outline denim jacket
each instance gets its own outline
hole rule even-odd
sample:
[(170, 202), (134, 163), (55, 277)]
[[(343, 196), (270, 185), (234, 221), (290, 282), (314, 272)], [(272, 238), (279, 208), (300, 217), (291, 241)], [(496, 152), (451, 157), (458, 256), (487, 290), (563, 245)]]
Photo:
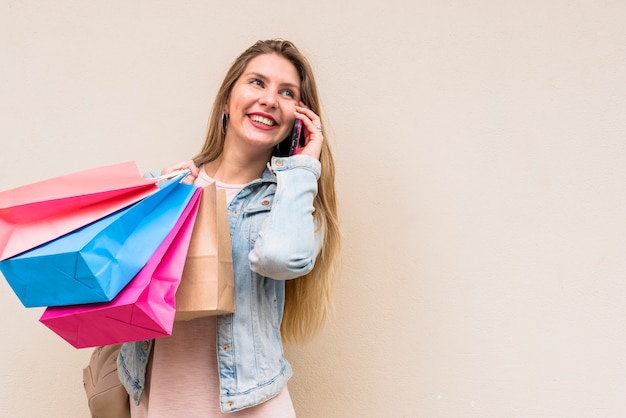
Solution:
[[(246, 185), (234, 198), (228, 208), (236, 298), (236, 313), (217, 316), (217, 351), (220, 386), (220, 407), (223, 412), (232, 412), (259, 404), (277, 395), (284, 387), (292, 374), (291, 366), (284, 356), (280, 332), (284, 303), (285, 280), (297, 278), (311, 271), (321, 247), (323, 232), (313, 218), (313, 201), (317, 193), (317, 183), (321, 170), (320, 161), (307, 156), (298, 155), (285, 158), (274, 157), (260, 178)], [(153, 341), (141, 341), (123, 344), (118, 360), (118, 375), (132, 398), (139, 405), (144, 388), (146, 368)]]

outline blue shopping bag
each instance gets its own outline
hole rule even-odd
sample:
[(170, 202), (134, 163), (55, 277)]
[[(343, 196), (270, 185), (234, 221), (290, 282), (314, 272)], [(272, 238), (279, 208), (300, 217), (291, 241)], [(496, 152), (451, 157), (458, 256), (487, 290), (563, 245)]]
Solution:
[(11, 287), (25, 307), (58, 306), (111, 301), (144, 266), (174, 226), (190, 201), (197, 187), (181, 183), (180, 177), (161, 184), (158, 191), (133, 205), (41, 246), (0, 262), (0, 269)]

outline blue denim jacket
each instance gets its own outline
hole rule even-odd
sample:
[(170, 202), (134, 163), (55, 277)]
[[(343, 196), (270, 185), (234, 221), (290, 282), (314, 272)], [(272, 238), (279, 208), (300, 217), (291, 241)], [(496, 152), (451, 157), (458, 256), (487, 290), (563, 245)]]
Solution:
[[(280, 332), (284, 303), (284, 280), (297, 278), (311, 271), (321, 247), (323, 233), (313, 218), (313, 201), (317, 193), (317, 183), (321, 169), (319, 161), (307, 156), (298, 155), (286, 158), (273, 158), (261, 177), (245, 186), (228, 206), (236, 297), (236, 313), (217, 316), (217, 351), (220, 386), (220, 407), (223, 412), (237, 411), (263, 402), (277, 395), (284, 387), (292, 374), (291, 366), (284, 356)], [(135, 402), (139, 403), (144, 390), (146, 368), (153, 341), (140, 341), (124, 344), (118, 358), (118, 372), (120, 379)]]

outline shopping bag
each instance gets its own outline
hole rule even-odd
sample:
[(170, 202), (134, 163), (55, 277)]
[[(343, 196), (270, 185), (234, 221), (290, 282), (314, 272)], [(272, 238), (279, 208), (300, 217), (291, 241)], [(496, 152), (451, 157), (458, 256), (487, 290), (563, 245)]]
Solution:
[(197, 187), (180, 183), (179, 178), (160, 184), (158, 191), (133, 205), (34, 249), (0, 262), (0, 269), (14, 291), (26, 307), (67, 305), (111, 301), (143, 267), (173, 227), (191, 198)]
[(134, 161), (91, 169), (30, 184), (13, 189), (0, 192), (0, 260), (6, 259), (50, 241), (136, 202), (157, 191), (156, 181), (142, 178)]
[(162, 337), (171, 335), (175, 314), (175, 292), (179, 285), (200, 200), (202, 189), (197, 188), (188, 205), (175, 225), (145, 266), (111, 302), (66, 306), (50, 307), (45, 310), (39, 321), (45, 325), (76, 348), (94, 347)]
[(235, 297), (231, 242), (229, 229), (225, 190), (216, 190), (215, 183), (204, 188), (180, 284), (176, 293), (176, 320), (190, 320), (195, 318), (235, 312)]
[(98, 347), (93, 351), (88, 364), (83, 370), (83, 378), (84, 388), (87, 398), (91, 418), (131, 418), (130, 411), (129, 396), (124, 386), (119, 380), (117, 366), (117, 360), (121, 348), (121, 344)]

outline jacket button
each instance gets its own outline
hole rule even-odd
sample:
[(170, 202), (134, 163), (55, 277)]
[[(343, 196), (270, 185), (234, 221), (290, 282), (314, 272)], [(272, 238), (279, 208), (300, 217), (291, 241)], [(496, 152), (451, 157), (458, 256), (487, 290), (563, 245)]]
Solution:
[(222, 345), (224, 346), (222, 347), (224, 351), (228, 351), (229, 350), (229, 346), (225, 344), (226, 345)]
[(233, 402), (228, 402), (227, 405), (228, 407), (232, 407), (233, 406)]
[(146, 350), (148, 350), (149, 345), (148, 341), (144, 341), (142, 345), (142, 349), (145, 351)]
[(269, 200), (263, 200), (261, 203), (261, 205), (265, 206), (269, 205)]
[(277, 166), (283, 166), (283, 161), (281, 160), (277, 160), (276, 163)]

